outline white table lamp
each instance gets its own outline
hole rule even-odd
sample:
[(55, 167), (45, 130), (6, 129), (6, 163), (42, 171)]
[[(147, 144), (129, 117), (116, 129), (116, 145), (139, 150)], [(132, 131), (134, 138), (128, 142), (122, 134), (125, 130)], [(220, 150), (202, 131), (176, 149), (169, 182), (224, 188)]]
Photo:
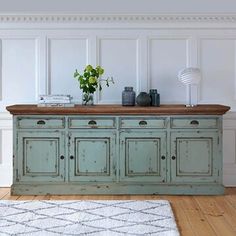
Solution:
[(178, 76), (179, 81), (186, 85), (186, 106), (188, 107), (192, 107), (197, 105), (198, 101), (198, 85), (201, 79), (201, 72), (199, 68), (189, 67), (179, 71)]

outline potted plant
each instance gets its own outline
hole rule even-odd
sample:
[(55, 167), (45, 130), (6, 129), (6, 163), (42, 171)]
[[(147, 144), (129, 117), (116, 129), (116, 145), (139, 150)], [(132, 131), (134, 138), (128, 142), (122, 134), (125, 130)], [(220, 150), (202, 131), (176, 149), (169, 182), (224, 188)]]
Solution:
[(95, 68), (94, 69), (92, 65), (87, 65), (84, 70), (83, 73), (79, 73), (77, 69), (76, 70), (74, 73), (74, 78), (77, 79), (80, 85), (80, 90), (81, 88), (83, 92), (82, 99), (82, 104), (85, 105), (93, 105), (94, 103), (94, 98), (93, 100), (94, 94), (98, 87), (100, 92), (102, 89), (102, 82), (105, 82), (107, 87), (109, 87), (109, 83), (114, 83), (112, 76), (106, 79), (102, 79), (101, 77), (104, 73), (104, 69), (100, 66), (98, 66)]

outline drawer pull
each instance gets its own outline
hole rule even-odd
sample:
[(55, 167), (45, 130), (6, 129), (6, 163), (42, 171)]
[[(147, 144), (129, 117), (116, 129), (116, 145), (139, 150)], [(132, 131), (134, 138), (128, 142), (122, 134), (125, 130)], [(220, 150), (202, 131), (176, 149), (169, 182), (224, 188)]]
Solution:
[(165, 156), (164, 155), (160, 157), (162, 158), (160, 159), (165, 160)]
[(147, 122), (142, 120), (142, 121), (139, 122), (139, 125), (147, 125)]
[(97, 122), (94, 120), (90, 120), (88, 123), (88, 125), (97, 125)]
[(73, 160), (74, 158), (73, 154), (72, 156), (71, 154), (70, 159)]
[(199, 121), (195, 120), (193, 120), (189, 123), (192, 125), (199, 125)]
[(174, 156), (172, 156), (172, 160), (175, 160), (177, 158)]
[(62, 156), (61, 154), (60, 159), (63, 160), (64, 158), (63, 154)]
[(37, 120), (37, 124), (40, 125), (45, 125), (47, 123), (43, 120), (39, 120), (38, 122)]

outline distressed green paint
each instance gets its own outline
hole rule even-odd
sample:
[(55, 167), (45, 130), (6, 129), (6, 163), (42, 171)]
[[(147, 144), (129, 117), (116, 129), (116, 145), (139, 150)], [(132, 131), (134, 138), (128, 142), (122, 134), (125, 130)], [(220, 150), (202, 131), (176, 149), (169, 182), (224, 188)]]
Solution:
[(150, 128), (148, 129), (155, 128), (153, 129), (160, 128), (165, 128), (166, 122), (166, 118), (162, 118), (144, 117), (138, 117), (136, 118), (121, 118), (120, 121), (120, 127), (123, 128), (133, 128), (137, 129), (138, 128), (145, 129)]
[(166, 132), (157, 132), (153, 131), (147, 132), (122, 131), (120, 138), (121, 142), (120, 165), (121, 181), (137, 181), (160, 182), (165, 182), (166, 180)]
[(88, 118), (79, 118), (81, 119), (75, 118), (69, 118), (69, 128), (86, 128), (84, 129), (91, 128), (115, 128), (115, 118), (111, 118), (103, 117), (94, 119), (94, 117), (90, 117)]
[(171, 172), (172, 182), (218, 182), (218, 165), (220, 161), (219, 150), (217, 145), (218, 133), (214, 131), (199, 131), (194, 133), (185, 131), (180, 131), (176, 132), (171, 132), (171, 155), (175, 157), (175, 160), (171, 159)]
[(76, 148), (75, 157), (75, 174), (78, 175), (83, 175), (87, 176), (92, 175), (92, 176), (109, 175), (110, 171), (110, 158), (109, 143), (109, 139), (93, 138), (87, 139), (81, 138), (77, 138), (75, 141)]
[(102, 132), (91, 131), (87, 132), (74, 132), (70, 133), (70, 151), (69, 155), (70, 157), (69, 161), (70, 165), (70, 181), (111, 181), (115, 179), (115, 144), (115, 136), (114, 132), (108, 132), (104, 131)]
[(105, 183), (101, 182), (100, 184), (92, 182), (80, 183), (50, 184), (43, 182), (39, 184), (29, 184), (31, 185), (23, 184), (13, 185), (11, 189), (11, 193), (15, 195), (20, 195), (23, 193), (26, 195), (54, 194), (61, 195), (82, 194), (86, 195), (91, 194), (114, 194), (118, 195), (129, 194), (146, 194), (157, 195), (161, 194), (184, 195), (215, 195), (224, 193), (224, 188), (222, 185), (214, 184), (180, 184), (156, 184), (146, 183), (140, 182), (131, 184), (130, 182), (126, 183)]
[(190, 118), (171, 118), (171, 128), (175, 128), (188, 129), (188, 128), (193, 129), (191, 128), (200, 129), (204, 129), (211, 128), (216, 129), (218, 126), (218, 119), (216, 118), (196, 118), (198, 119)]
[(33, 118), (27, 117), (19, 117), (17, 120), (17, 124), (20, 129), (29, 128), (46, 129), (64, 128), (65, 126), (65, 121), (64, 117), (60, 118), (56, 118), (38, 117)]
[(125, 175), (128, 176), (143, 176), (156, 175), (160, 175), (160, 141), (157, 137), (157, 139), (147, 139), (149, 138), (143, 139), (145, 138), (139, 139), (131, 139), (127, 138), (125, 141), (126, 145), (125, 149), (126, 161), (126, 171)]
[(22, 181), (32, 182), (43, 181), (64, 181), (64, 164), (65, 160), (60, 158), (65, 155), (64, 142), (64, 132), (57, 132), (49, 131), (45, 132), (39, 131), (19, 131), (17, 134), (17, 153), (16, 157), (18, 160), (18, 171), (17, 180)]
[(24, 167), (23, 171), (24, 175), (35, 176), (44, 174), (44, 173), (52, 175), (58, 175), (58, 169), (59, 143), (59, 139), (57, 138), (51, 138), (53, 139), (40, 137), (38, 138), (29, 138), (25, 137), (23, 141), (23, 152), (25, 153), (23, 161), (24, 163)]
[(212, 148), (213, 144), (212, 142), (212, 138), (206, 138), (201, 137), (199, 138), (177, 138), (176, 143), (177, 141), (177, 159), (178, 163), (177, 168), (177, 174), (178, 176), (183, 175), (194, 176), (192, 175), (201, 176), (211, 176), (212, 174), (212, 169), (213, 155)]
[(166, 116), (124, 115), (63, 115), (30, 115), (26, 116), (16, 115), (13, 121), (14, 146), (13, 151), (14, 176), (12, 190), (12, 194), (222, 194), (224, 190), (222, 183), (222, 116), (213, 116), (201, 115), (197, 116), (179, 115)]

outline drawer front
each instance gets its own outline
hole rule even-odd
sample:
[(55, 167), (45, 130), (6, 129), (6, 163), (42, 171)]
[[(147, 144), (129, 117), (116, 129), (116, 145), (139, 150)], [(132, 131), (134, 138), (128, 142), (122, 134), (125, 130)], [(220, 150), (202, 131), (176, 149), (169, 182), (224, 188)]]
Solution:
[(139, 117), (137, 118), (121, 118), (120, 121), (120, 127), (123, 128), (153, 128), (151, 129), (156, 128), (165, 128), (166, 124), (166, 119), (164, 118), (151, 118)]
[(17, 124), (18, 128), (22, 129), (27, 128), (38, 129), (42, 129), (65, 128), (65, 120), (62, 116), (62, 118), (46, 118), (42, 117), (34, 118), (23, 118), (19, 117), (17, 120)]
[(218, 119), (216, 118), (196, 118), (193, 117), (189, 118), (171, 118), (171, 128), (213, 128), (218, 128)]
[(104, 118), (90, 117), (88, 118), (79, 118), (81, 119), (75, 118), (69, 118), (69, 128), (115, 128), (115, 118)]

